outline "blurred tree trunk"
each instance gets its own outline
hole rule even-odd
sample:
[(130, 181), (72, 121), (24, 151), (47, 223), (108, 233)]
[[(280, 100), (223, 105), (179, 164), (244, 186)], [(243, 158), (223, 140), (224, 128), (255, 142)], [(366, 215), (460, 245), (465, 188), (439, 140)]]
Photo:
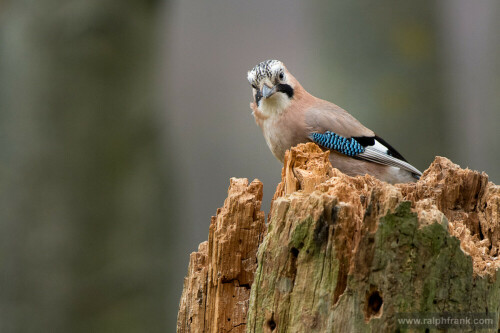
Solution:
[(444, 126), (449, 154), (461, 165), (476, 169), (484, 169), (493, 181), (498, 183), (500, 179), (500, 145), (497, 144), (499, 139), (500, 109), (500, 99), (498, 93), (500, 89), (500, 45), (500, 22), (498, 18), (500, 11), (500, 2), (493, 0), (487, 0), (471, 2), (466, 0), (446, 0), (437, 2), (442, 34), (441, 38), (443, 51), (446, 89), (446, 119)]
[(166, 317), (173, 319), (165, 310), (166, 267), (167, 222), (166, 171), (163, 159), (159, 102), (157, 97), (156, 20), (160, 2), (135, 0), (21, 1), (2, 2), (0, 48), (0, 202), (0, 332), (165, 332)]
[(442, 128), (444, 120), (443, 100), (437, 31), (438, 25), (435, 16), (435, 1), (426, 1), (401, 2), (386, 0), (374, 2), (366, 0), (352, 1), (317, 1), (314, 14), (316, 39), (321, 41), (317, 54), (316, 82), (320, 84), (315, 90), (319, 96), (332, 101), (349, 111), (363, 123), (393, 145), (413, 164), (420, 169), (427, 167), (435, 155), (444, 155), (444, 134)]

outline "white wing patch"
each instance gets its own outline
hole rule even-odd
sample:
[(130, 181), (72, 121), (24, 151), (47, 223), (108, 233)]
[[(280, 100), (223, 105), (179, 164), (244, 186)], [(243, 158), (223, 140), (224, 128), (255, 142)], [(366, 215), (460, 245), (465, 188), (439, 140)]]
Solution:
[(372, 148), (377, 150), (381, 152), (381, 153), (388, 154), (389, 149), (379, 142), (380, 141), (375, 140), (375, 144), (373, 146), (369, 146)]

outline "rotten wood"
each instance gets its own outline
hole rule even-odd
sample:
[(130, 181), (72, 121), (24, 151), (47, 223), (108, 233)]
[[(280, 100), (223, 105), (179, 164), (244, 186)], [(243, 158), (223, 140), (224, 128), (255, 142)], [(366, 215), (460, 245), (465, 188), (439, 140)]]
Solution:
[(216, 216), (212, 218), (209, 229), (209, 240), (199, 245), (198, 252), (191, 253), (187, 277), (184, 282), (184, 288), (181, 299), (177, 325), (177, 332), (210, 332), (217, 333), (230, 332), (237, 333), (244, 332), (246, 328), (246, 318), (251, 287), (257, 265), (256, 256), (257, 249), (266, 231), (264, 212), (260, 210), (263, 187), (261, 181), (255, 180), (248, 185), (248, 180), (231, 178), (228, 194), (223, 207), (218, 209)]
[[(273, 198), (267, 232), (263, 223), (263, 213), (259, 211), (263, 185), (258, 184), (246, 205), (251, 208), (245, 213), (240, 200), (228, 200), (236, 193), (248, 193), (244, 184), (236, 192), (231, 190), (223, 208), (211, 223), (209, 242), (201, 245), (198, 253), (192, 254), (181, 303), (178, 332), (332, 332), (397, 331), (397, 315), (408, 312), (442, 313), (451, 312), (495, 313), (495, 326), (500, 312), (500, 263), (498, 259), (500, 243), (500, 187), (488, 181), (487, 174), (461, 168), (445, 158), (438, 156), (417, 183), (390, 185), (370, 176), (350, 177), (331, 167), (327, 153), (311, 143), (297, 146), (286, 154), (281, 181)], [(239, 236), (239, 221), (247, 218), (255, 228), (251, 235)], [(247, 258), (258, 259), (258, 266), (253, 262), (242, 274), (242, 257), (237, 255), (238, 250), (248, 253)], [(234, 237), (249, 245), (224, 246), (219, 243), (229, 237)], [(238, 294), (234, 288), (242, 285), (242, 281), (248, 282)], [(219, 249), (233, 249), (230, 255)], [(222, 228), (218, 225), (232, 225), (233, 228)]]

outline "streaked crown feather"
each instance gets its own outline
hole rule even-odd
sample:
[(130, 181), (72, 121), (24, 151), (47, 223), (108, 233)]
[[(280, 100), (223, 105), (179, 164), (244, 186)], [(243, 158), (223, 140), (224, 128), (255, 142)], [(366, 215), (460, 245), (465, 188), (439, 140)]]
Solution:
[(259, 86), (260, 81), (264, 78), (268, 78), (272, 80), (276, 77), (279, 73), (284, 71), (284, 66), (282, 62), (278, 60), (267, 60), (260, 63), (247, 73), (247, 78), (249, 82), (252, 86)]

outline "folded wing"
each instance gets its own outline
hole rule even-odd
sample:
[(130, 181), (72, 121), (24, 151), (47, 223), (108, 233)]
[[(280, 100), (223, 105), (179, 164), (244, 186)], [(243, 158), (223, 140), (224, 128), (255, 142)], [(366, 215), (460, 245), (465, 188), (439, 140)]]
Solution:
[(399, 153), (383, 139), (377, 136), (344, 110), (337, 106), (332, 104), (332, 106), (325, 105), (325, 107), (319, 108), (312, 108), (306, 111), (305, 118), (309, 133), (309, 138), (319, 145), (351, 157), (385, 165), (397, 167), (406, 170), (411, 173), (417, 178), (421, 176), (421, 172), (406, 161), (403, 156)]

